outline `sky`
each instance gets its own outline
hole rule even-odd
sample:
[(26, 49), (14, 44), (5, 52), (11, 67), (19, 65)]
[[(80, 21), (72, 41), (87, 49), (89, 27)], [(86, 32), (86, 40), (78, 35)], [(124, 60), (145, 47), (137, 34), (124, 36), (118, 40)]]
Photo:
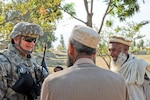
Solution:
[[(58, 38), (56, 42), (53, 43), (54, 48), (56, 48), (60, 43), (60, 35), (62, 34), (64, 38), (65, 44), (67, 47), (68, 43), (68, 39), (72, 30), (73, 26), (77, 24), (85, 25), (79, 21), (72, 18), (71, 19), (69, 15), (65, 13), (63, 16), (64, 16), (63, 20), (61, 20), (57, 26), (57, 28), (55, 32), (55, 36)], [(140, 22), (144, 20), (149, 20), (150, 22), (150, 9), (149, 11), (150, 7), (150, 0), (145, 0), (145, 3), (142, 3), (142, 0), (139, 0), (140, 4), (140, 12), (136, 13), (132, 18), (128, 19), (128, 21)], [(93, 18), (93, 22), (96, 26), (100, 26), (102, 18), (104, 14), (106, 7), (107, 7), (104, 2), (101, 2), (104, 0), (94, 0), (94, 4), (93, 13), (94, 13)], [(75, 5), (75, 9), (77, 17), (85, 21), (86, 21), (86, 14), (84, 6), (83, 0), (66, 0), (67, 3), (73, 2)], [(148, 24), (146, 25), (140, 29), (140, 33), (146, 35), (145, 40), (150, 40), (150, 24)], [(118, 25), (120, 24), (116, 21), (118, 24)]]

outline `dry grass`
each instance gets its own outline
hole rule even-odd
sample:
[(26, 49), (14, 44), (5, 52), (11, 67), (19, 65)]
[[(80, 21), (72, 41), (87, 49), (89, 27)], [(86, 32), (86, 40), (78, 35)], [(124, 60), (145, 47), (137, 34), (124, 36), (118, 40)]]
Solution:
[(146, 61), (150, 63), (150, 55), (136, 55), (137, 58), (140, 58), (145, 60)]
[[(100, 66), (100, 67), (108, 69), (106, 68), (108, 68), (106, 64), (102, 58), (101, 57), (97, 57), (96, 60), (96, 65)], [(150, 55), (135, 55), (137, 58), (144, 59), (146, 62), (150, 63)]]
[[(96, 65), (106, 69), (108, 69), (108, 68), (104, 60), (100, 57), (96, 57)], [(150, 61), (150, 55), (134, 55), (138, 58), (143, 59), (149, 63)], [(54, 67), (49, 67), (50, 72), (53, 72)]]
[(105, 62), (101, 57), (96, 57), (96, 65), (100, 67), (108, 69), (108, 67)]

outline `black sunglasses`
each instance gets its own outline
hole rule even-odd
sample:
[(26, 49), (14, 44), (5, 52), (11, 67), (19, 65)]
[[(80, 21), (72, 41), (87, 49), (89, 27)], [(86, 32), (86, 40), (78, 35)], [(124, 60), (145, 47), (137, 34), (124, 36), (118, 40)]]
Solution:
[(36, 42), (36, 38), (31, 37), (27, 36), (23, 36), (23, 40), (25, 40), (27, 42), (32, 42), (33, 40), (34, 44)]

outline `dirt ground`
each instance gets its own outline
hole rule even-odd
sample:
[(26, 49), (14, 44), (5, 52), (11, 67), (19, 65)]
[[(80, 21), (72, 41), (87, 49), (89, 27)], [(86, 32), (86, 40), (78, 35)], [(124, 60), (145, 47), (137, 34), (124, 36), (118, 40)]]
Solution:
[[(104, 60), (100, 57), (96, 57), (96, 65), (102, 68), (108, 69), (108, 68)], [(143, 59), (149, 63), (150, 63), (150, 55), (134, 55), (138, 58)], [(53, 72), (54, 67), (49, 67), (50, 72)]]
[[(96, 65), (102, 68), (108, 69), (108, 68), (104, 60), (100, 57), (96, 57)], [(49, 67), (50, 72), (53, 72), (54, 67)]]
[(96, 57), (96, 65), (103, 68), (108, 69), (108, 67), (105, 62), (101, 57)]

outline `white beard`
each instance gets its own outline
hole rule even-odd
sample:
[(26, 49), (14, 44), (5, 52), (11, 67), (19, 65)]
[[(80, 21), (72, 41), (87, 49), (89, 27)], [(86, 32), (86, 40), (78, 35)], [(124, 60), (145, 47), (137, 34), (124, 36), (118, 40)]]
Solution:
[(120, 53), (118, 56), (117, 61), (113, 61), (113, 58), (111, 61), (111, 65), (110, 70), (115, 71), (113, 72), (118, 72), (122, 65), (126, 60), (127, 59), (127, 55), (125, 53), (121, 52)]

